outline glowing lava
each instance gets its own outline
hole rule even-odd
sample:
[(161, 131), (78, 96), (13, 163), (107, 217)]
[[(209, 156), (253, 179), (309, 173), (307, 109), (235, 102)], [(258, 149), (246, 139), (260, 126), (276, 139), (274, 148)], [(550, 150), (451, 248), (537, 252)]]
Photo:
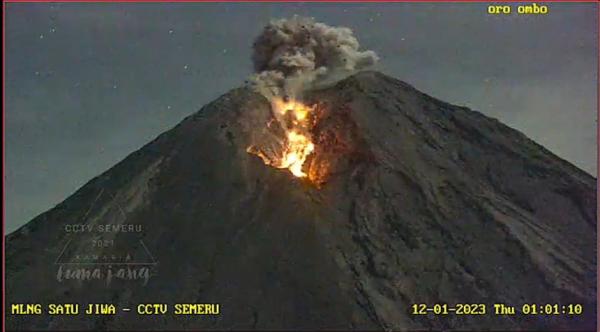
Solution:
[(302, 170), (303, 165), (307, 157), (314, 149), (314, 144), (304, 135), (291, 131), (287, 133), (287, 146), (280, 164), (274, 167), (289, 169), (292, 174), (297, 177), (304, 177), (307, 175)]
[(273, 113), (277, 121), (285, 133), (282, 151), (276, 152), (277, 157), (269, 157), (264, 153), (254, 147), (250, 147), (247, 151), (255, 154), (262, 158), (264, 163), (271, 166), (282, 169), (288, 169), (295, 177), (306, 177), (307, 175), (302, 169), (307, 158), (314, 150), (314, 145), (311, 140), (309, 131), (310, 127), (310, 112), (314, 109), (294, 99), (274, 97), (271, 101)]

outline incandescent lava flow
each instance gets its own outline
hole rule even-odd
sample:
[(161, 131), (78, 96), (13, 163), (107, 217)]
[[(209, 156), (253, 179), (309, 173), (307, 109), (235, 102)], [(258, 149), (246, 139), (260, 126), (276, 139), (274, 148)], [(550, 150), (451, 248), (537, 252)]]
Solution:
[[(260, 150), (251, 145), (246, 151), (256, 154), (263, 160), (265, 164), (282, 169), (288, 169), (295, 177), (305, 177), (308, 175), (302, 170), (308, 156), (314, 151), (315, 147), (310, 137), (310, 132), (312, 112), (315, 108), (306, 105), (299, 101), (291, 99), (287, 97), (282, 98), (274, 97), (271, 102), (272, 112), (277, 124), (283, 129), (284, 136), (282, 141), (280, 153), (270, 157)], [(276, 122), (271, 121), (267, 126), (271, 126)]]

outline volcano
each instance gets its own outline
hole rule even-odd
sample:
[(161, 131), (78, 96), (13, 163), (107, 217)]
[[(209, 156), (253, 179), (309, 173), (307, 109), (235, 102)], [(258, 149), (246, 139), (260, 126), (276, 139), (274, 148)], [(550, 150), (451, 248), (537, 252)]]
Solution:
[[(304, 99), (320, 116), (310, 133), (314, 148), (302, 166), (306, 177), (295, 177), (289, 170), (269, 166), (247, 148), (270, 135), (265, 126), (273, 114), (268, 100), (248, 87), (233, 89), (88, 183), (64, 201), (6, 237), (6, 308), (14, 304), (109, 303), (118, 307), (115, 315), (50, 315), (45, 308), (40, 315), (7, 314), (7, 328), (17, 330), (71, 329), (96, 330), (186, 329), (207, 330), (291, 329), (296, 330), (593, 330), (596, 325), (596, 179), (558, 157), (519, 132), (477, 112), (437, 100), (403, 82), (374, 71), (364, 71), (306, 95)], [(447, 304), (485, 304), (486, 314), (414, 314), (413, 304)], [(174, 303), (219, 303), (219, 315), (173, 315)], [(520, 314), (523, 305), (559, 305), (561, 313), (530, 315)], [(168, 314), (142, 316), (135, 311), (139, 304), (168, 304)], [(496, 304), (516, 307), (517, 314), (495, 314)], [(564, 313), (562, 307), (579, 304), (581, 314)]]

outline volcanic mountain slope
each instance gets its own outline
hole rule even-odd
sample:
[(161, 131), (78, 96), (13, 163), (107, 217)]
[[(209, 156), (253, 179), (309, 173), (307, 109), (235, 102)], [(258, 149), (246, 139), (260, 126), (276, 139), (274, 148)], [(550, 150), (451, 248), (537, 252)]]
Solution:
[[(596, 320), (596, 179), (559, 158), (511, 128), (471, 110), (434, 99), (397, 80), (375, 72), (362, 72), (307, 97), (307, 102), (317, 104), (320, 119), (312, 134), (316, 148), (305, 166), (311, 180), (293, 177), (288, 170), (271, 168), (245, 149), (261, 137), (270, 116), (270, 103), (246, 87), (232, 90), (87, 184), (60, 204), (7, 237), (7, 303), (111, 303), (132, 308), (132, 312), (103, 316), (6, 315), (9, 329), (192, 329), (450, 329), (471, 330), (494, 329), (554, 329), (575, 330), (594, 329)], [(151, 256), (153, 274), (145, 286), (137, 280), (57, 280), (57, 266), (75, 259), (78, 252), (86, 251), (95, 233), (67, 233), (64, 226), (79, 223), (90, 225), (123, 224), (143, 227), (142, 233), (110, 233), (115, 245), (92, 250), (95, 255), (117, 255), (127, 249), (136, 257)], [(220, 303), (220, 316), (139, 316), (134, 312), (138, 303)], [(492, 307), (496, 302), (519, 307), (523, 304), (583, 304), (582, 316), (552, 315), (548, 316), (494, 315)], [(412, 315), (413, 303), (486, 303), (488, 312), (483, 315)]]

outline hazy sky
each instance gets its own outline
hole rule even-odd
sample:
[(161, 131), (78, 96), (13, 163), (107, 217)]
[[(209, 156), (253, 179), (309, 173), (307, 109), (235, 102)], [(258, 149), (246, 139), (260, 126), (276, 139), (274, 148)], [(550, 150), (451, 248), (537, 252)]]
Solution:
[(6, 7), (6, 229), (10, 232), (63, 200), (81, 186), (216, 97), (241, 84), (251, 71), (250, 50), (253, 39), (271, 18), (289, 17), (294, 14), (310, 16), (331, 25), (342, 25), (352, 28), (364, 47), (375, 50), (382, 59), (377, 69), (411, 84), (422, 91), (446, 101), (474, 108), (523, 132), (561, 157), (596, 176), (597, 62), (597, 4), (549, 4), (549, 14), (542, 16), (488, 16), (485, 4), (431, 4), (423, 3), (319, 4), (145, 3), (100, 4), (96, 3), (8, 3)]

